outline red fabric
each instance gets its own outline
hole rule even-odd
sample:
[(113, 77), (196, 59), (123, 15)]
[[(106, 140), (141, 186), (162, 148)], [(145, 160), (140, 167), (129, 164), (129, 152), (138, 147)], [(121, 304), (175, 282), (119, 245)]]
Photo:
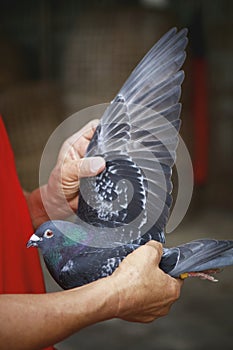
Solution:
[[(26, 249), (26, 243), (33, 231), (32, 225), (25, 198), (22, 191), (16, 172), (13, 153), (9, 141), (1, 116), (0, 117), (0, 293), (45, 293), (45, 287), (37, 249)], [(54, 349), (51, 347), (46, 349)]]

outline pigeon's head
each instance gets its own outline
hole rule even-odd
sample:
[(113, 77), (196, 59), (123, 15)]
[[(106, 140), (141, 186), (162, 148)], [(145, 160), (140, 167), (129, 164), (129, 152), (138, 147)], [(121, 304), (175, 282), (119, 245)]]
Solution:
[(61, 246), (67, 246), (71, 245), (80, 240), (85, 239), (85, 234), (81, 230), (78, 225), (74, 224), (70, 222), (58, 220), (48, 221), (42, 224), (35, 232), (30, 238), (27, 243), (27, 247), (37, 247), (41, 249), (42, 253), (46, 253), (46, 250), (55, 248)]

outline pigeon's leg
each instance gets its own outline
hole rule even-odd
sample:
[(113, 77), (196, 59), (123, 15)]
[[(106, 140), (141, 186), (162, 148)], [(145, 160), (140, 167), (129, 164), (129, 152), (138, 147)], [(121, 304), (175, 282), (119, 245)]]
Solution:
[(191, 272), (183, 273), (178, 277), (181, 279), (185, 279), (189, 277), (197, 277), (201, 279), (208, 280), (212, 282), (218, 282), (218, 280), (214, 278), (211, 274), (214, 274), (219, 272), (221, 270), (217, 269), (211, 269), (213, 270), (208, 270), (200, 272)]

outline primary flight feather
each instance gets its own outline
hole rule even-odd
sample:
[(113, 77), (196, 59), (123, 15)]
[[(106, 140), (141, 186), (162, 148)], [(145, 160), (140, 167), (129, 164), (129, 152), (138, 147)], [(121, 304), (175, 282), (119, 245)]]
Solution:
[[(164, 232), (172, 202), (172, 187), (171, 176), (177, 149), (181, 106), (179, 102), (184, 74), (181, 68), (186, 57), (185, 50), (187, 43), (187, 30), (183, 29), (178, 32), (174, 27), (156, 43), (134, 70), (117, 95), (105, 111), (86, 152), (86, 157), (101, 156), (106, 160), (106, 169), (96, 177), (81, 179), (76, 223), (58, 220), (46, 222), (39, 227), (29, 240), (27, 246), (36, 246), (40, 248), (46, 264), (52, 276), (62, 288), (67, 289), (82, 285), (111, 274), (126, 256), (141, 245), (152, 239), (165, 243)], [(210, 280), (210, 276), (202, 271), (211, 270), (233, 264), (233, 241), (227, 240), (201, 239), (173, 248), (165, 248), (160, 265), (165, 272), (175, 277), (190, 275), (197, 275)]]

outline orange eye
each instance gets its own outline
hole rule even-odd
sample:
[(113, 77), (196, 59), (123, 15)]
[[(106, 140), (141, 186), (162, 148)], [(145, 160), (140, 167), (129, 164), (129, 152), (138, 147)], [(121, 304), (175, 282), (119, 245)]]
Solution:
[(53, 237), (54, 234), (53, 233), (50, 229), (47, 229), (44, 233), (44, 237), (49, 238)]

